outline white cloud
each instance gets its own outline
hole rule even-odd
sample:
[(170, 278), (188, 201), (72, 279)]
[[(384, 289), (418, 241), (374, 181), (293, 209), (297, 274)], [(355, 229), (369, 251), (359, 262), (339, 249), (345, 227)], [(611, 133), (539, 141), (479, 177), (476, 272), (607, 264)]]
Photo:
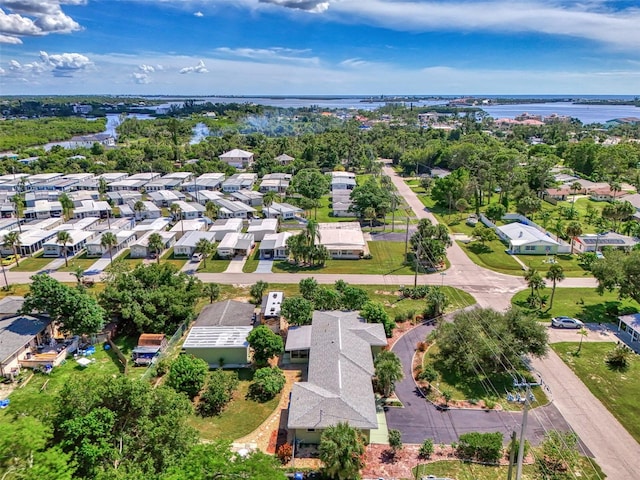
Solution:
[(366, 66), (370, 65), (370, 62), (357, 58), (350, 58), (352, 59), (347, 59), (341, 62), (340, 61), (340, 65), (347, 67), (354, 68)]
[(151, 79), (149, 75), (145, 73), (135, 72), (131, 74), (131, 77), (134, 83), (139, 84), (147, 84), (151, 83)]
[(155, 69), (153, 66), (144, 64), (142, 64), (137, 67), (143, 72), (146, 73), (152, 73), (156, 70)]
[(85, 5), (87, 0), (1, 0), (0, 2), (8, 12), (0, 8), (0, 35), (15, 37), (46, 35), (52, 33), (68, 33), (80, 30), (81, 26), (72, 18), (63, 12), (62, 5)]
[(194, 16), (199, 17), (204, 17), (204, 14), (200, 11), (198, 11), (194, 13)]
[(92, 68), (94, 65), (87, 56), (77, 53), (48, 54), (46, 51), (40, 51), (40, 58), (44, 64), (50, 67), (54, 76), (72, 76), (74, 73)]
[(279, 6), (298, 10), (302, 10), (314, 13), (321, 13), (325, 11), (329, 8), (330, 2), (328, 1), (306, 0), (259, 0), (260, 4), (261, 3), (271, 4)]
[(0, 75), (4, 75), (6, 72), (1, 66), (0, 69)]
[(25, 75), (33, 75), (40, 74), (46, 71), (47, 69), (45, 65), (36, 61), (27, 63), (21, 63), (14, 59), (9, 61), (9, 71), (18, 75), (24, 76)]
[(4, 43), (5, 44), (21, 44), (23, 43), (21, 39), (15, 36), (8, 35), (4, 35), (0, 34), (0, 44)]
[(239, 48), (221, 47), (214, 50), (219, 54), (226, 57), (237, 57), (255, 60), (265, 62), (290, 62), (308, 64), (319, 64), (320, 60), (316, 57), (308, 57), (300, 56), (311, 51), (307, 49), (294, 49), (278, 47), (274, 47), (265, 49), (259, 48)]
[(194, 67), (185, 67), (179, 70), (180, 75), (181, 74), (198, 73), (208, 73), (208, 71), (205, 65), (203, 60), (200, 60), (196, 66)]

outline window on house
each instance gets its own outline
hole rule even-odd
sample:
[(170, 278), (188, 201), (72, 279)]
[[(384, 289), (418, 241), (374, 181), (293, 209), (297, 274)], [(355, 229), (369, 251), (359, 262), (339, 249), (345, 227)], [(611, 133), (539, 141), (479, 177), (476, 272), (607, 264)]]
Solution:
[(307, 432), (315, 432), (315, 429), (307, 429)]

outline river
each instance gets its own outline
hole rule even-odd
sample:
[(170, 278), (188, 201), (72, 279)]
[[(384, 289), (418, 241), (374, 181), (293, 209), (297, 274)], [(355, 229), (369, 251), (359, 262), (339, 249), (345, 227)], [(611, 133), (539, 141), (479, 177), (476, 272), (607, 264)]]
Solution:
[(495, 119), (500, 118), (513, 118), (525, 112), (534, 115), (548, 116), (554, 114), (567, 116), (579, 119), (583, 124), (598, 123), (604, 123), (609, 120), (617, 118), (632, 117), (640, 117), (640, 108), (630, 105), (591, 105), (577, 104), (566, 102), (557, 102), (553, 103), (517, 104), (486, 106), (481, 108)]

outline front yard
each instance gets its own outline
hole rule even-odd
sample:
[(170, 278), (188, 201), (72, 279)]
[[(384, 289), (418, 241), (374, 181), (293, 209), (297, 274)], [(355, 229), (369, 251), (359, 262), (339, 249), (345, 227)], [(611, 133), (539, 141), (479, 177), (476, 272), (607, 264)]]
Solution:
[(621, 372), (610, 369), (605, 362), (606, 354), (617, 346), (613, 343), (589, 342), (583, 343), (580, 356), (574, 356), (579, 344), (571, 342), (554, 343), (550, 346), (574, 372), (588, 388), (617, 419), (636, 440), (640, 442), (640, 358), (636, 355), (631, 356), (629, 369)]
[(50, 263), (56, 259), (54, 258), (44, 258), (41, 253), (34, 256), (21, 258), (18, 266), (14, 266), (10, 271), (17, 272), (36, 272), (42, 270)]

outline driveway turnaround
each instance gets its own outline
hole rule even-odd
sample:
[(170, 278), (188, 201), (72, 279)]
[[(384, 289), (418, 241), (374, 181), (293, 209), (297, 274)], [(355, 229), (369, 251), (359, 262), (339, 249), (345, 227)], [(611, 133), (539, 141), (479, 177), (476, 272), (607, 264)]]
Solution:
[[(458, 441), (460, 434), (471, 432), (502, 432), (506, 440), (514, 430), (519, 434), (523, 414), (520, 412), (490, 411), (467, 409), (451, 409), (444, 411), (439, 410), (431, 403), (426, 401), (418, 391), (412, 376), (412, 361), (417, 342), (422, 341), (435, 327), (422, 324), (412, 329), (397, 341), (391, 350), (396, 353), (402, 362), (404, 379), (396, 385), (396, 394), (405, 408), (390, 407), (386, 412), (388, 428), (400, 430), (404, 443), (421, 443), (429, 437), (436, 443), (449, 443)], [(553, 404), (530, 410), (526, 434), (527, 439), (535, 445), (541, 441), (546, 431), (553, 429), (567, 431), (571, 429)], [(582, 452), (589, 453), (584, 447)]]

